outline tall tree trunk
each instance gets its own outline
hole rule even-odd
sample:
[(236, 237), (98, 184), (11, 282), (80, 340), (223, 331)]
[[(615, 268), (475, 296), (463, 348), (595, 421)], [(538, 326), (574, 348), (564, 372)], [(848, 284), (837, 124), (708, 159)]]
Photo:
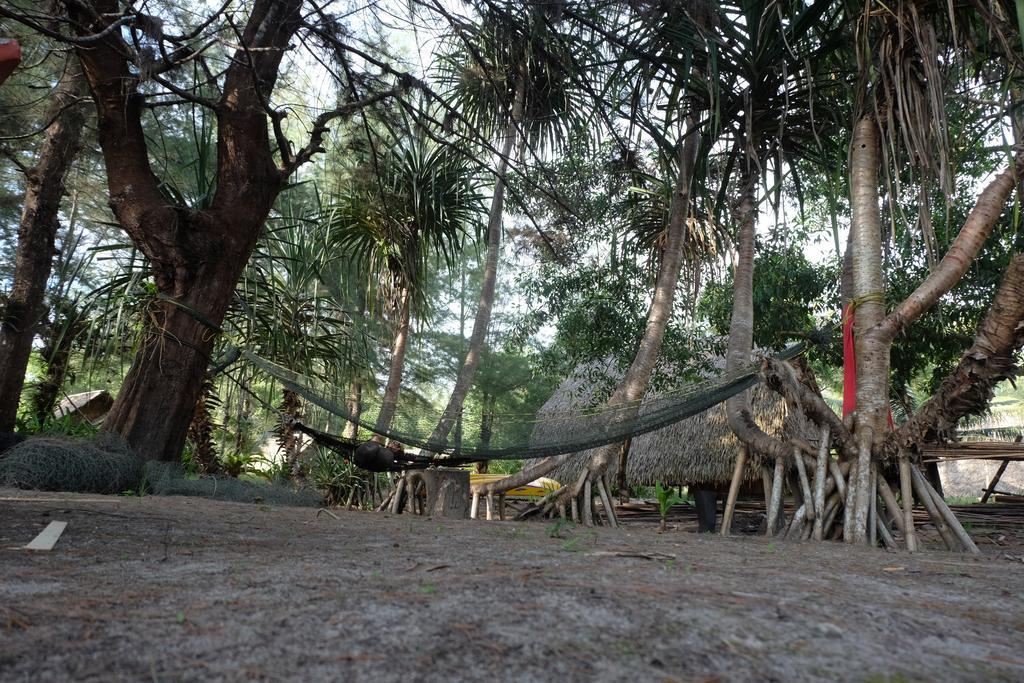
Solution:
[(881, 223), (878, 199), (879, 129), (873, 118), (865, 117), (857, 122), (854, 129), (850, 159), (852, 275), (852, 300), (851, 309), (854, 313), (854, 333), (857, 381), (856, 398), (857, 407), (854, 433), (858, 452), (857, 479), (854, 483), (856, 492), (852, 534), (845, 533), (847, 540), (866, 542), (869, 505), (871, 453), (875, 443), (884, 437), (889, 406), (889, 345), (867, 333), (884, 319), (886, 312), (882, 263)]
[[(676, 289), (683, 260), (683, 254), (690, 204), (690, 191), (700, 138), (691, 119), (687, 119), (687, 136), (681, 141), (678, 160), (679, 168), (674, 190), (665, 245), (644, 332), (629, 368), (607, 403), (609, 407), (628, 406), (613, 418), (625, 421), (634, 419), (656, 365), (675, 299)], [(592, 457), (587, 469), (578, 481), (573, 494), (578, 495), (586, 477), (594, 480), (606, 471), (613, 459), (617, 457), (622, 444), (617, 442), (601, 446)], [(585, 500), (582, 505), (589, 505), (591, 501)]]
[(384, 437), (379, 433), (389, 430), (396, 411), (403, 376), (410, 324), (411, 290), (406, 286), (401, 292), (399, 304), (398, 319), (392, 347), (389, 375), (380, 411), (375, 424), (375, 429), (378, 433), (373, 439), (383, 443)]
[[(753, 343), (753, 327), (754, 323), (753, 292), (754, 258), (757, 213), (756, 188), (757, 176), (754, 172), (752, 160), (741, 177), (739, 213), (740, 231), (736, 265), (734, 273), (733, 304), (728, 346), (725, 360), (727, 373), (749, 364)], [(776, 458), (786, 458), (791, 452), (791, 447), (764, 432), (754, 420), (751, 407), (749, 392), (743, 392), (728, 399), (726, 403), (726, 415), (730, 427), (740, 440), (749, 445), (754, 451)]]
[[(216, 329), (197, 319), (191, 311), (199, 312), (212, 325), (219, 325), (223, 319), (249, 252), (236, 251), (220, 260), (209, 262), (192, 274), (187, 274), (169, 290), (175, 302), (157, 300), (152, 304), (139, 349), (103, 426), (104, 430), (117, 432), (146, 458), (175, 462), (180, 456), (214, 345)], [(167, 291), (158, 285), (161, 293)]]
[(498, 264), (501, 250), (502, 222), (506, 184), (505, 178), (509, 161), (517, 136), (517, 129), (522, 119), (526, 89), (526, 74), (520, 69), (510, 120), (504, 133), (504, 138), (496, 168), (496, 180), (488, 218), (487, 249), (480, 297), (467, 351), (449, 401), (428, 442), (437, 445), (445, 444), (450, 433), (461, 413), (464, 402), (472, 385), (483, 350), (489, 326), (495, 295)]
[(358, 435), (359, 423), (361, 416), (363, 404), (363, 384), (362, 380), (358, 378), (353, 378), (350, 384), (350, 390), (346, 405), (348, 411), (352, 419), (347, 422), (343, 434), (344, 437), (350, 439), (356, 439)]
[(33, 340), (44, 315), (44, 296), (54, 254), (60, 204), (65, 191), (64, 179), (78, 149), (85, 116), (84, 108), (75, 103), (85, 92), (85, 81), (77, 58), (69, 53), (63, 74), (54, 92), (52, 102), (46, 113), (46, 120), (51, 122), (44, 130), (35, 165), (27, 170), (25, 200), (19, 227), (15, 266), (11, 291), (0, 315), (0, 432), (13, 430)]
[[(109, 28), (121, 12), (118, 0), (93, 0), (90, 8), (68, 2), (74, 29), (84, 35), (100, 34), (104, 37), (76, 48), (97, 109), (100, 145), (105, 159), (111, 207), (119, 223), (152, 266), (158, 297), (151, 302), (140, 347), (103, 428), (118, 432), (145, 457), (173, 461), (179, 458), (215, 339), (238, 280), (279, 191), (295, 164), (307, 159), (316, 149), (304, 150), (278, 168), (270, 141), (266, 99), (275, 87), (282, 59), (302, 21), (302, 0), (255, 0), (246, 4), (249, 13), (233, 58), (225, 73), (219, 102), (201, 102), (217, 112), (216, 191), (208, 209), (197, 211), (168, 201), (150, 164), (147, 140), (141, 122), (144, 103), (139, 74), (125, 56), (130, 54), (121, 32)], [(282, 160), (290, 153), (286, 145), (278, 145)]]

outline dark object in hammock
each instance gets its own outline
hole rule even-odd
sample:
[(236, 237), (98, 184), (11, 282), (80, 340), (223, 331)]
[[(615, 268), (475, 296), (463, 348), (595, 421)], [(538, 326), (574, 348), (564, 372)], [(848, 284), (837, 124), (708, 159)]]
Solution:
[(436, 458), (406, 454), (399, 444), (392, 441), (387, 447), (371, 440), (359, 444), (354, 440), (340, 438), (312, 428), (293, 418), (289, 423), (291, 427), (308, 435), (316, 442), (337, 452), (360, 468), (375, 472), (399, 472), (412, 469), (425, 469), (434, 465), (457, 466), (477, 461), (463, 458)]

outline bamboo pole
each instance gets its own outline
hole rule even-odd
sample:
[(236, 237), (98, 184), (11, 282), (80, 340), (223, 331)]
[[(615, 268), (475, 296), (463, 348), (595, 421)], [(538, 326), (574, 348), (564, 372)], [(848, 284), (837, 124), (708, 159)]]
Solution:
[(816, 462), (814, 484), (814, 505), (815, 511), (813, 531), (814, 540), (823, 540), (823, 522), (825, 499), (825, 483), (827, 467), (829, 459), (830, 429), (826, 424), (821, 431), (821, 440)]
[(900, 477), (901, 496), (903, 504), (902, 509), (905, 541), (908, 552), (916, 552), (919, 548), (913, 518), (913, 505), (912, 478), (909, 460), (905, 452), (900, 451), (898, 455), (898, 462)]
[(745, 467), (749, 448), (746, 444), (743, 444), (737, 457), (723, 514), (722, 526), (720, 532), (721, 536), (729, 536), (731, 529), (735, 506)]

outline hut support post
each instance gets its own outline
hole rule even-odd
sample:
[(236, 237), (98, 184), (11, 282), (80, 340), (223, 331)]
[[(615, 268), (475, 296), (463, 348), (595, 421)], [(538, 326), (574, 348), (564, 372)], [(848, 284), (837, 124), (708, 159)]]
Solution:
[(477, 519), (478, 515), (479, 505), (481, 495), (478, 491), (474, 491), (472, 495), (470, 513), (470, 519)]
[(771, 472), (769, 471), (767, 467), (762, 465), (761, 471), (762, 475), (763, 492), (765, 503), (765, 513), (767, 515), (771, 505), (771, 492), (773, 489), (773, 480)]
[(726, 536), (730, 534), (734, 511), (747, 460), (748, 451), (748, 447), (745, 443), (741, 448), (736, 461), (731, 481), (723, 514), (722, 526), (720, 532), (722, 536)]

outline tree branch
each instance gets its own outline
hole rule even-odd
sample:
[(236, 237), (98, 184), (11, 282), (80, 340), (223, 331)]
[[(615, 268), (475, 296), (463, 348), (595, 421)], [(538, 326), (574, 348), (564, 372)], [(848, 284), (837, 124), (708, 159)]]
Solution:
[(867, 334), (890, 344), (897, 335), (935, 304), (941, 297), (958, 283), (973, 261), (990, 233), (1004, 206), (1024, 170), (1024, 151), (1016, 156), (1013, 164), (996, 177), (982, 192), (962, 228), (942, 260), (916, 290)]

